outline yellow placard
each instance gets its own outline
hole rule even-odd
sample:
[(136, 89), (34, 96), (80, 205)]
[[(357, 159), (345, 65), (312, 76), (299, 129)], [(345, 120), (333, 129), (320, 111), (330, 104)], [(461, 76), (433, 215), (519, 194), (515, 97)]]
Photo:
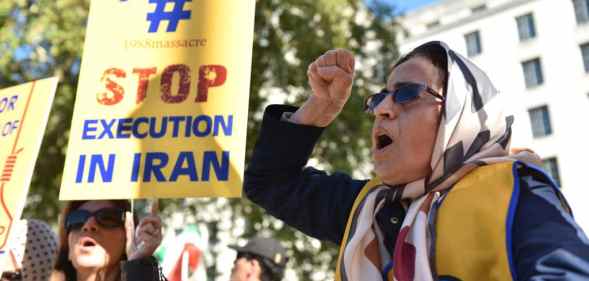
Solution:
[(91, 4), (77, 95), (60, 195), (60, 200), (201, 197), (240, 197), (244, 164), (253, 36), (255, 0), (149, 0), (143, 1), (93, 0)]
[(26, 201), (29, 186), (44, 133), (58, 80), (56, 77), (36, 81), (0, 90), (0, 219), (0, 257), (4, 252), (13, 222), (19, 220)]

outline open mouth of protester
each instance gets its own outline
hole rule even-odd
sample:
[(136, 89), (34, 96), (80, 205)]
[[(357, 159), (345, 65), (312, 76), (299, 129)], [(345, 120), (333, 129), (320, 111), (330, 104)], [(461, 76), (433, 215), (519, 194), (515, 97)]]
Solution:
[(393, 143), (393, 139), (389, 136), (385, 134), (377, 136), (376, 141), (376, 146), (377, 150), (380, 150), (385, 148)]
[(82, 247), (93, 247), (97, 245), (97, 244), (95, 240), (91, 238), (85, 237), (80, 240), (80, 245), (81, 243)]

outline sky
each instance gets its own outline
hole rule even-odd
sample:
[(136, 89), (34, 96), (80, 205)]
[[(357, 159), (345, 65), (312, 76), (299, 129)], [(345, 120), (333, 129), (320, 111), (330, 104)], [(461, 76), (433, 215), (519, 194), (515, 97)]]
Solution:
[(397, 9), (397, 11), (402, 12), (407, 12), (424, 6), (431, 3), (439, 2), (441, 0), (382, 0), (385, 2), (394, 5)]

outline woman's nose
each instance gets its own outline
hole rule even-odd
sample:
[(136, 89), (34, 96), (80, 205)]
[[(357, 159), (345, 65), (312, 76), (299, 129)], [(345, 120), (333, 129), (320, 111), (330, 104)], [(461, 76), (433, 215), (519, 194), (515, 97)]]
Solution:
[(92, 232), (97, 230), (98, 228), (97, 222), (96, 221), (94, 217), (90, 217), (84, 224), (82, 228), (83, 231), (86, 232), (92, 231)]
[(374, 112), (375, 116), (378, 117), (386, 119), (394, 119), (398, 116), (399, 112), (399, 105), (393, 102), (393, 98), (392, 95), (388, 95), (375, 107)]

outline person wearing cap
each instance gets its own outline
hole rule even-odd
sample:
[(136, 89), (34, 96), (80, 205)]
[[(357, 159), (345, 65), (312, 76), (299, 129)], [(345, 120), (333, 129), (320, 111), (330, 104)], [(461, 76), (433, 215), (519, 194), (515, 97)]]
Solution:
[(286, 256), (286, 250), (278, 241), (270, 238), (259, 237), (255, 237), (248, 242), (245, 246), (241, 247), (234, 245), (228, 246), (238, 252), (237, 254), (231, 274), (230, 281), (278, 281), (282, 279), (288, 258)]
[(10, 239), (7, 250), (4, 254), (0, 255), (1, 281), (14, 281), (18, 280), (27, 281), (44, 281), (49, 279), (56, 256), (57, 250), (57, 237), (48, 224), (38, 220), (31, 219), (27, 220), (21, 220), (14, 223), (12, 232), (10, 234)]

